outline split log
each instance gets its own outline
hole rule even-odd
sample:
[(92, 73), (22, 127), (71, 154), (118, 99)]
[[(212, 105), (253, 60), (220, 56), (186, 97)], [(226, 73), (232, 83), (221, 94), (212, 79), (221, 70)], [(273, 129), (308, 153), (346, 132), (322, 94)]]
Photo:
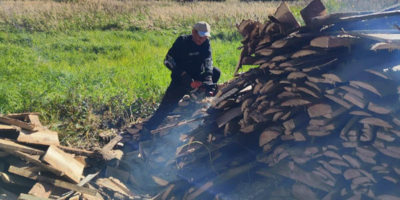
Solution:
[(49, 178), (44, 176), (38, 175), (34, 173), (14, 166), (10, 166), (9, 171), (11, 173), (28, 178), (33, 180), (42, 181), (49, 183), (57, 187), (59, 187), (79, 192), (86, 193), (84, 194), (96, 195), (97, 191), (95, 190), (90, 189), (78, 186), (75, 185), (70, 183), (55, 179)]
[(300, 27), (300, 24), (298, 23), (286, 2), (282, 2), (284, 3), (281, 3), (274, 15), (277, 20), (284, 30), (292, 29)]
[(362, 42), (362, 39), (353, 36), (347, 35), (340, 35), (336, 36), (322, 36), (315, 39), (311, 41), (310, 45), (314, 47), (325, 48), (333, 48), (345, 46), (350, 46)]
[(66, 176), (74, 182), (79, 183), (82, 174), (85, 166), (76, 160), (70, 155), (65, 153), (61, 150), (55, 146), (51, 145), (43, 156), (42, 160), (48, 163), (54, 167), (64, 172)]
[(295, 165), (293, 170), (292, 170), (286, 165), (282, 164), (280, 165), (276, 165), (272, 170), (272, 172), (292, 179), (303, 183), (311, 187), (319, 189), (323, 191), (329, 192), (331, 190), (331, 186), (329, 186), (322, 182), (322, 180), (313, 174), (311, 173), (305, 172), (296, 166)]
[(240, 116), (242, 114), (241, 109), (241, 107), (236, 107), (231, 109), (223, 115), (216, 120), (216, 121), (218, 125), (218, 127), (222, 127), (223, 126), (231, 120), (236, 117)]
[(300, 13), (303, 19), (306, 24), (310, 24), (312, 21), (312, 20), (314, 17), (323, 16), (327, 15), (327, 11), (325, 7), (321, 1), (319, 0), (314, 0), (302, 10), (301, 9)]
[(332, 111), (331, 105), (327, 104), (315, 104), (308, 108), (307, 111), (309, 115), (310, 119), (311, 118), (322, 116), (331, 113)]

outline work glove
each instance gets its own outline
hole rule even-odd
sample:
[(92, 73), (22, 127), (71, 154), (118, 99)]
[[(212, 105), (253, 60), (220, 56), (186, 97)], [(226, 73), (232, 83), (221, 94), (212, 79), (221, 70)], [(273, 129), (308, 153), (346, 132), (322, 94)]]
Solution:
[(206, 79), (202, 82), (205, 84), (210, 85), (213, 83), (212, 78), (212, 76), (208, 76), (204, 78)]
[(182, 80), (182, 84), (185, 86), (190, 87), (192, 82), (193, 82), (193, 80), (191, 76), (185, 72), (183, 72), (181, 76)]

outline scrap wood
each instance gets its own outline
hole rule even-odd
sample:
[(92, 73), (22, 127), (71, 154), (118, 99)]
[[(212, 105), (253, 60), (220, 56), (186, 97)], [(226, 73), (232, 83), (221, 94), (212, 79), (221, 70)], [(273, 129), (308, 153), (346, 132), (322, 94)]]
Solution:
[(26, 119), (29, 115), (35, 115), (37, 116), (41, 114), (38, 112), (28, 112), (26, 113), (12, 113), (4, 115), (4, 117), (6, 117), (16, 119), (22, 120)]
[(183, 121), (174, 123), (174, 124), (167, 125), (165, 126), (151, 131), (152, 134), (163, 131), (178, 127), (184, 125), (194, 122), (206, 119), (206, 118), (210, 116), (202, 116), (204, 117), (200, 117), (196, 118)]
[(16, 132), (20, 130), (19, 128), (18, 130), (19, 127), (11, 125), (1, 124), (0, 122), (0, 132), (10, 131), (14, 131)]
[(55, 168), (59, 169), (63, 172), (64, 172), (65, 176), (71, 180), (76, 183), (79, 183), (82, 174), (84, 169), (84, 165), (78, 161), (72, 156), (64, 152), (55, 146), (51, 145), (41, 159), (46, 162), (48, 163)]
[(40, 181), (36, 183), (28, 193), (30, 195), (36, 196), (37, 197), (48, 198), (50, 195), (54, 187), (54, 186), (50, 184), (45, 182), (40, 182)]
[[(96, 177), (97, 177), (100, 172), (96, 172), (98, 173), (90, 174), (88, 175), (77, 184), (77, 186), (81, 186), (80, 187), (84, 186)], [(59, 198), (57, 199), (60, 200), (66, 199), (75, 193), (75, 191), (70, 191), (64, 194)]]
[(102, 148), (102, 152), (107, 152), (113, 149), (116, 144), (124, 138), (120, 135), (118, 135), (112, 139), (109, 143)]
[(63, 181), (39, 175), (35, 173), (14, 166), (10, 166), (9, 168), (9, 172), (20, 176), (28, 178), (33, 180), (42, 181), (49, 183), (57, 187), (58, 187), (75, 191), (91, 195), (96, 195), (97, 191), (95, 190), (79, 186)]
[(34, 115), (30, 114), (29, 113), (28, 118), (31, 124), (33, 124), (39, 127), (42, 127), (42, 125), (39, 119), (38, 115)]
[(60, 145), (58, 146), (57, 147), (67, 153), (79, 155), (84, 156), (93, 157), (97, 155), (96, 152), (86, 150), (82, 149), (72, 148), (74, 147), (68, 147)]
[(38, 130), (34, 131), (24, 130), (22, 129), (19, 133), (17, 140), (19, 142), (30, 144), (49, 145), (60, 145), (58, 135), (58, 133), (53, 131), (47, 130)]
[(5, 117), (1, 117), (0, 115), (0, 122), (3, 123), (11, 125), (14, 125), (22, 128), (28, 130), (33, 131), (37, 131), (41, 129), (41, 128), (33, 124), (27, 123), (16, 119)]
[(111, 178), (99, 178), (101, 179), (97, 179), (96, 184), (101, 187), (107, 188), (113, 191), (121, 194), (127, 197), (134, 197), (138, 195), (134, 193), (134, 192), (128, 189), (127, 186), (122, 183), (117, 179)]
[(44, 154), (44, 151), (29, 147), (19, 144), (9, 140), (5, 140), (0, 138), (0, 149), (6, 150), (17, 151), (18, 151), (34, 155), (40, 155)]
[(7, 150), (5, 151), (13, 155), (29, 162), (44, 169), (45, 170), (49, 171), (59, 176), (63, 176), (64, 174), (64, 172), (59, 170), (58, 169), (44, 163), (43, 163), (39, 160), (25, 153), (24, 153), (17, 151), (9, 150)]
[(21, 193), (18, 197), (18, 200), (49, 200), (49, 198), (34, 196), (36, 195), (26, 194)]

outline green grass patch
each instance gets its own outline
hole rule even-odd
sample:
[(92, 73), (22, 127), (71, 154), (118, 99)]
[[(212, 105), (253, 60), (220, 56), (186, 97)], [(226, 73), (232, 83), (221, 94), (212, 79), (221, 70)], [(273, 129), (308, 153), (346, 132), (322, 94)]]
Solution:
[[(177, 37), (183, 33), (174, 33), (170, 31), (83, 31), (66, 34), (60, 33), (0, 33), (0, 102), (0, 113), (11, 113), (35, 111), (43, 113), (42, 120), (50, 124), (62, 120), (65, 126), (64, 130), (86, 132), (99, 125), (99, 121), (89, 120), (89, 113), (115, 113), (110, 117), (120, 116), (129, 109), (132, 113), (124, 113), (129, 116), (142, 117), (152, 112), (170, 82), (170, 72), (163, 64), (163, 60), (168, 50)], [(211, 41), (213, 52), (214, 64), (222, 69), (221, 81), (225, 81), (231, 78), (240, 52), (236, 49), (240, 44), (238, 35), (230, 32), (215, 33)]]

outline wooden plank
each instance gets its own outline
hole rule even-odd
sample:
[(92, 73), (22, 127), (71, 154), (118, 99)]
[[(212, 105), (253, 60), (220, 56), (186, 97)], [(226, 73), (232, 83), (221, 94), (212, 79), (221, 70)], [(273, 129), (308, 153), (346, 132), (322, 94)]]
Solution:
[(37, 182), (28, 193), (29, 194), (37, 197), (48, 198), (50, 195), (54, 187), (54, 186), (48, 183), (44, 182)]
[(65, 176), (72, 180), (73, 182), (78, 183), (79, 183), (82, 174), (84, 169), (84, 165), (73, 158), (71, 155), (64, 152), (55, 146), (51, 145), (43, 156), (42, 160), (48, 163), (54, 167), (65, 173)]
[(40, 155), (44, 154), (44, 151), (36, 149), (22, 145), (16, 143), (8, 140), (0, 139), (0, 149), (7, 150), (19, 151), (22, 152), (35, 155)]
[(325, 48), (330, 48), (343, 47), (349, 46), (362, 42), (362, 39), (353, 36), (347, 35), (339, 35), (335, 36), (323, 36), (313, 39), (310, 43), (310, 45), (314, 47)]
[[(333, 110), (332, 112), (324, 115), (322, 116), (329, 119), (334, 118), (337, 116), (341, 115), (342, 114), (348, 110), (347, 108), (337, 105), (338, 107), (338, 108)], [(335, 106), (333, 107), (335, 108)]]
[[(96, 173), (87, 175), (84, 179), (79, 182), (80, 183), (76, 185), (78, 186), (83, 186), (90, 182), (91, 180), (97, 176), (100, 172), (98, 172)], [(70, 191), (68, 192), (64, 194), (63, 194), (61, 198), (64, 199), (65, 199), (74, 194), (76, 192), (72, 191)]]
[(245, 36), (251, 33), (255, 27), (256, 25), (254, 21), (249, 19), (250, 20), (242, 20), (242, 22), (241, 23), (236, 25), (237, 28), (239, 33), (244, 37)]
[(29, 194), (25, 194), (21, 193), (18, 198), (17, 200), (50, 200), (49, 198), (45, 197), (41, 197)]
[(97, 191), (92, 189), (90, 189), (72, 184), (67, 182), (55, 179), (49, 178), (44, 176), (38, 175), (35, 173), (19, 168), (14, 166), (10, 166), (9, 171), (11, 173), (13, 173), (33, 180), (42, 181), (49, 183), (57, 187), (58, 187), (75, 191), (91, 195), (96, 195)]
[(307, 113), (305, 112), (304, 112), (298, 116), (283, 123), (284, 126), (287, 131), (294, 131), (302, 125), (310, 120), (310, 119)]
[(366, 117), (368, 118), (364, 118), (358, 122), (361, 122), (359, 123), (365, 124), (377, 126), (387, 128), (393, 128), (393, 126), (389, 124), (389, 123), (378, 118), (370, 117)]
[(322, 183), (322, 179), (311, 173), (307, 172), (304, 171), (296, 166), (293, 167), (292, 171), (287, 164), (280, 164), (275, 166), (275, 167), (271, 169), (271, 172), (278, 174), (282, 176), (287, 177), (292, 179), (303, 183), (311, 187), (319, 189), (323, 191), (328, 192), (332, 189), (331, 186), (327, 185), (323, 182)]
[(292, 29), (300, 27), (300, 25), (299, 23), (294, 16), (286, 2), (284, 2), (280, 4), (280, 5), (277, 9), (274, 15), (274, 16), (279, 22), (283, 29), (284, 30)]
[(344, 97), (344, 99), (345, 99), (357, 106), (363, 109), (367, 106), (368, 103), (369, 102), (357, 96), (352, 93), (346, 93)]
[(396, 50), (400, 49), (400, 45), (398, 44), (387, 43), (383, 42), (378, 42), (380, 43), (377, 43), (371, 46), (370, 50), (374, 51), (381, 50), (392, 50), (396, 49)]
[(13, 131), (18, 131), (18, 130), (15, 126), (3, 124), (0, 124), (0, 132)]
[(35, 125), (39, 127), (42, 127), (42, 125), (39, 119), (39, 116), (37, 115), (28, 115), (28, 116), (30, 123)]
[(34, 132), (26, 130), (21, 130), (17, 139), (18, 142), (21, 142), (31, 144), (50, 145), (57, 145), (61, 144), (59, 142), (58, 134), (59, 133), (48, 130), (42, 130)]
[(379, 80), (376, 78), (372, 79), (366, 79), (362, 81), (350, 81), (350, 85), (354, 85), (365, 89), (371, 92), (380, 96), (381, 97), (389, 96), (395, 94), (396, 88), (397, 88), (396, 84), (392, 81), (391, 80), (379, 79)]
[(340, 135), (341, 136), (345, 136), (350, 130), (353, 126), (355, 122), (357, 122), (359, 118), (359, 116), (353, 116), (347, 123), (343, 129), (341, 130)]
[(364, 116), (371, 117), (372, 115), (370, 113), (362, 111), (353, 111), (349, 113), (352, 115), (360, 116)]
[(22, 128), (27, 130), (34, 131), (40, 130), (40, 127), (37, 127), (36, 125), (20, 121), (20, 120), (10, 118), (6, 117), (1, 117), (0, 115), (0, 122), (11, 125), (14, 125)]
[(118, 135), (112, 139), (109, 143), (102, 148), (102, 151), (108, 151), (112, 150), (115, 145), (124, 138), (120, 135)]
[(28, 112), (24, 113), (15, 113), (4, 115), (4, 117), (11, 118), (15, 119), (24, 120), (28, 118), (28, 115), (40, 115), (40, 113), (36, 112)]
[(312, 18), (320, 16), (324, 16), (327, 15), (327, 11), (321, 0), (313, 0), (312, 2), (303, 9), (300, 12), (301, 15), (304, 21), (307, 25), (311, 23), (312, 22)]
[(260, 135), (259, 140), (259, 146), (261, 147), (273, 140), (275, 140), (279, 136), (283, 134), (281, 131), (266, 129), (268, 130), (266, 130)]
[(216, 120), (218, 127), (220, 128), (230, 121), (236, 117), (240, 116), (242, 114), (241, 109), (241, 107), (236, 107), (231, 109), (221, 116)]
[[(308, 73), (313, 72), (315, 71), (319, 73), (323, 73), (328, 70), (329, 70), (332, 65), (337, 63), (339, 59), (335, 58), (331, 60), (330, 60), (325, 63), (319, 64), (314, 65), (303, 68), (302, 67), (302, 71)], [(320, 89), (315, 88), (318, 90)], [(306, 83), (307, 85), (307, 82)]]
[(67, 153), (78, 155), (86, 156), (91, 157), (95, 156), (96, 154), (95, 152), (91, 151), (89, 151), (81, 149), (76, 149), (76, 148), (61, 146), (62, 145), (58, 146), (57, 147)]
[(348, 102), (347, 102), (343, 100), (339, 97), (336, 95), (324, 95), (324, 96), (333, 101), (348, 109), (350, 109), (353, 105), (352, 103)]
[(63, 176), (64, 174), (64, 172), (57, 169), (51, 166), (41, 162), (41, 161), (25, 153), (17, 151), (9, 150), (5, 150), (9, 153), (13, 155), (29, 162), (44, 169), (53, 173), (59, 176)]
[(369, 102), (367, 109), (375, 113), (382, 114), (388, 114), (392, 112), (393, 111), (389, 108), (385, 106), (381, 106), (373, 103), (371, 102)]
[(135, 196), (135, 194), (131, 191), (122, 183), (117, 179), (109, 178), (99, 178), (101, 179), (97, 179), (96, 184), (99, 186), (107, 188), (111, 190), (119, 193), (125, 196)]
[(325, 115), (331, 113), (332, 111), (332, 109), (330, 104), (316, 104), (311, 106), (307, 109), (307, 113), (308, 112), (310, 118), (312, 118)]

